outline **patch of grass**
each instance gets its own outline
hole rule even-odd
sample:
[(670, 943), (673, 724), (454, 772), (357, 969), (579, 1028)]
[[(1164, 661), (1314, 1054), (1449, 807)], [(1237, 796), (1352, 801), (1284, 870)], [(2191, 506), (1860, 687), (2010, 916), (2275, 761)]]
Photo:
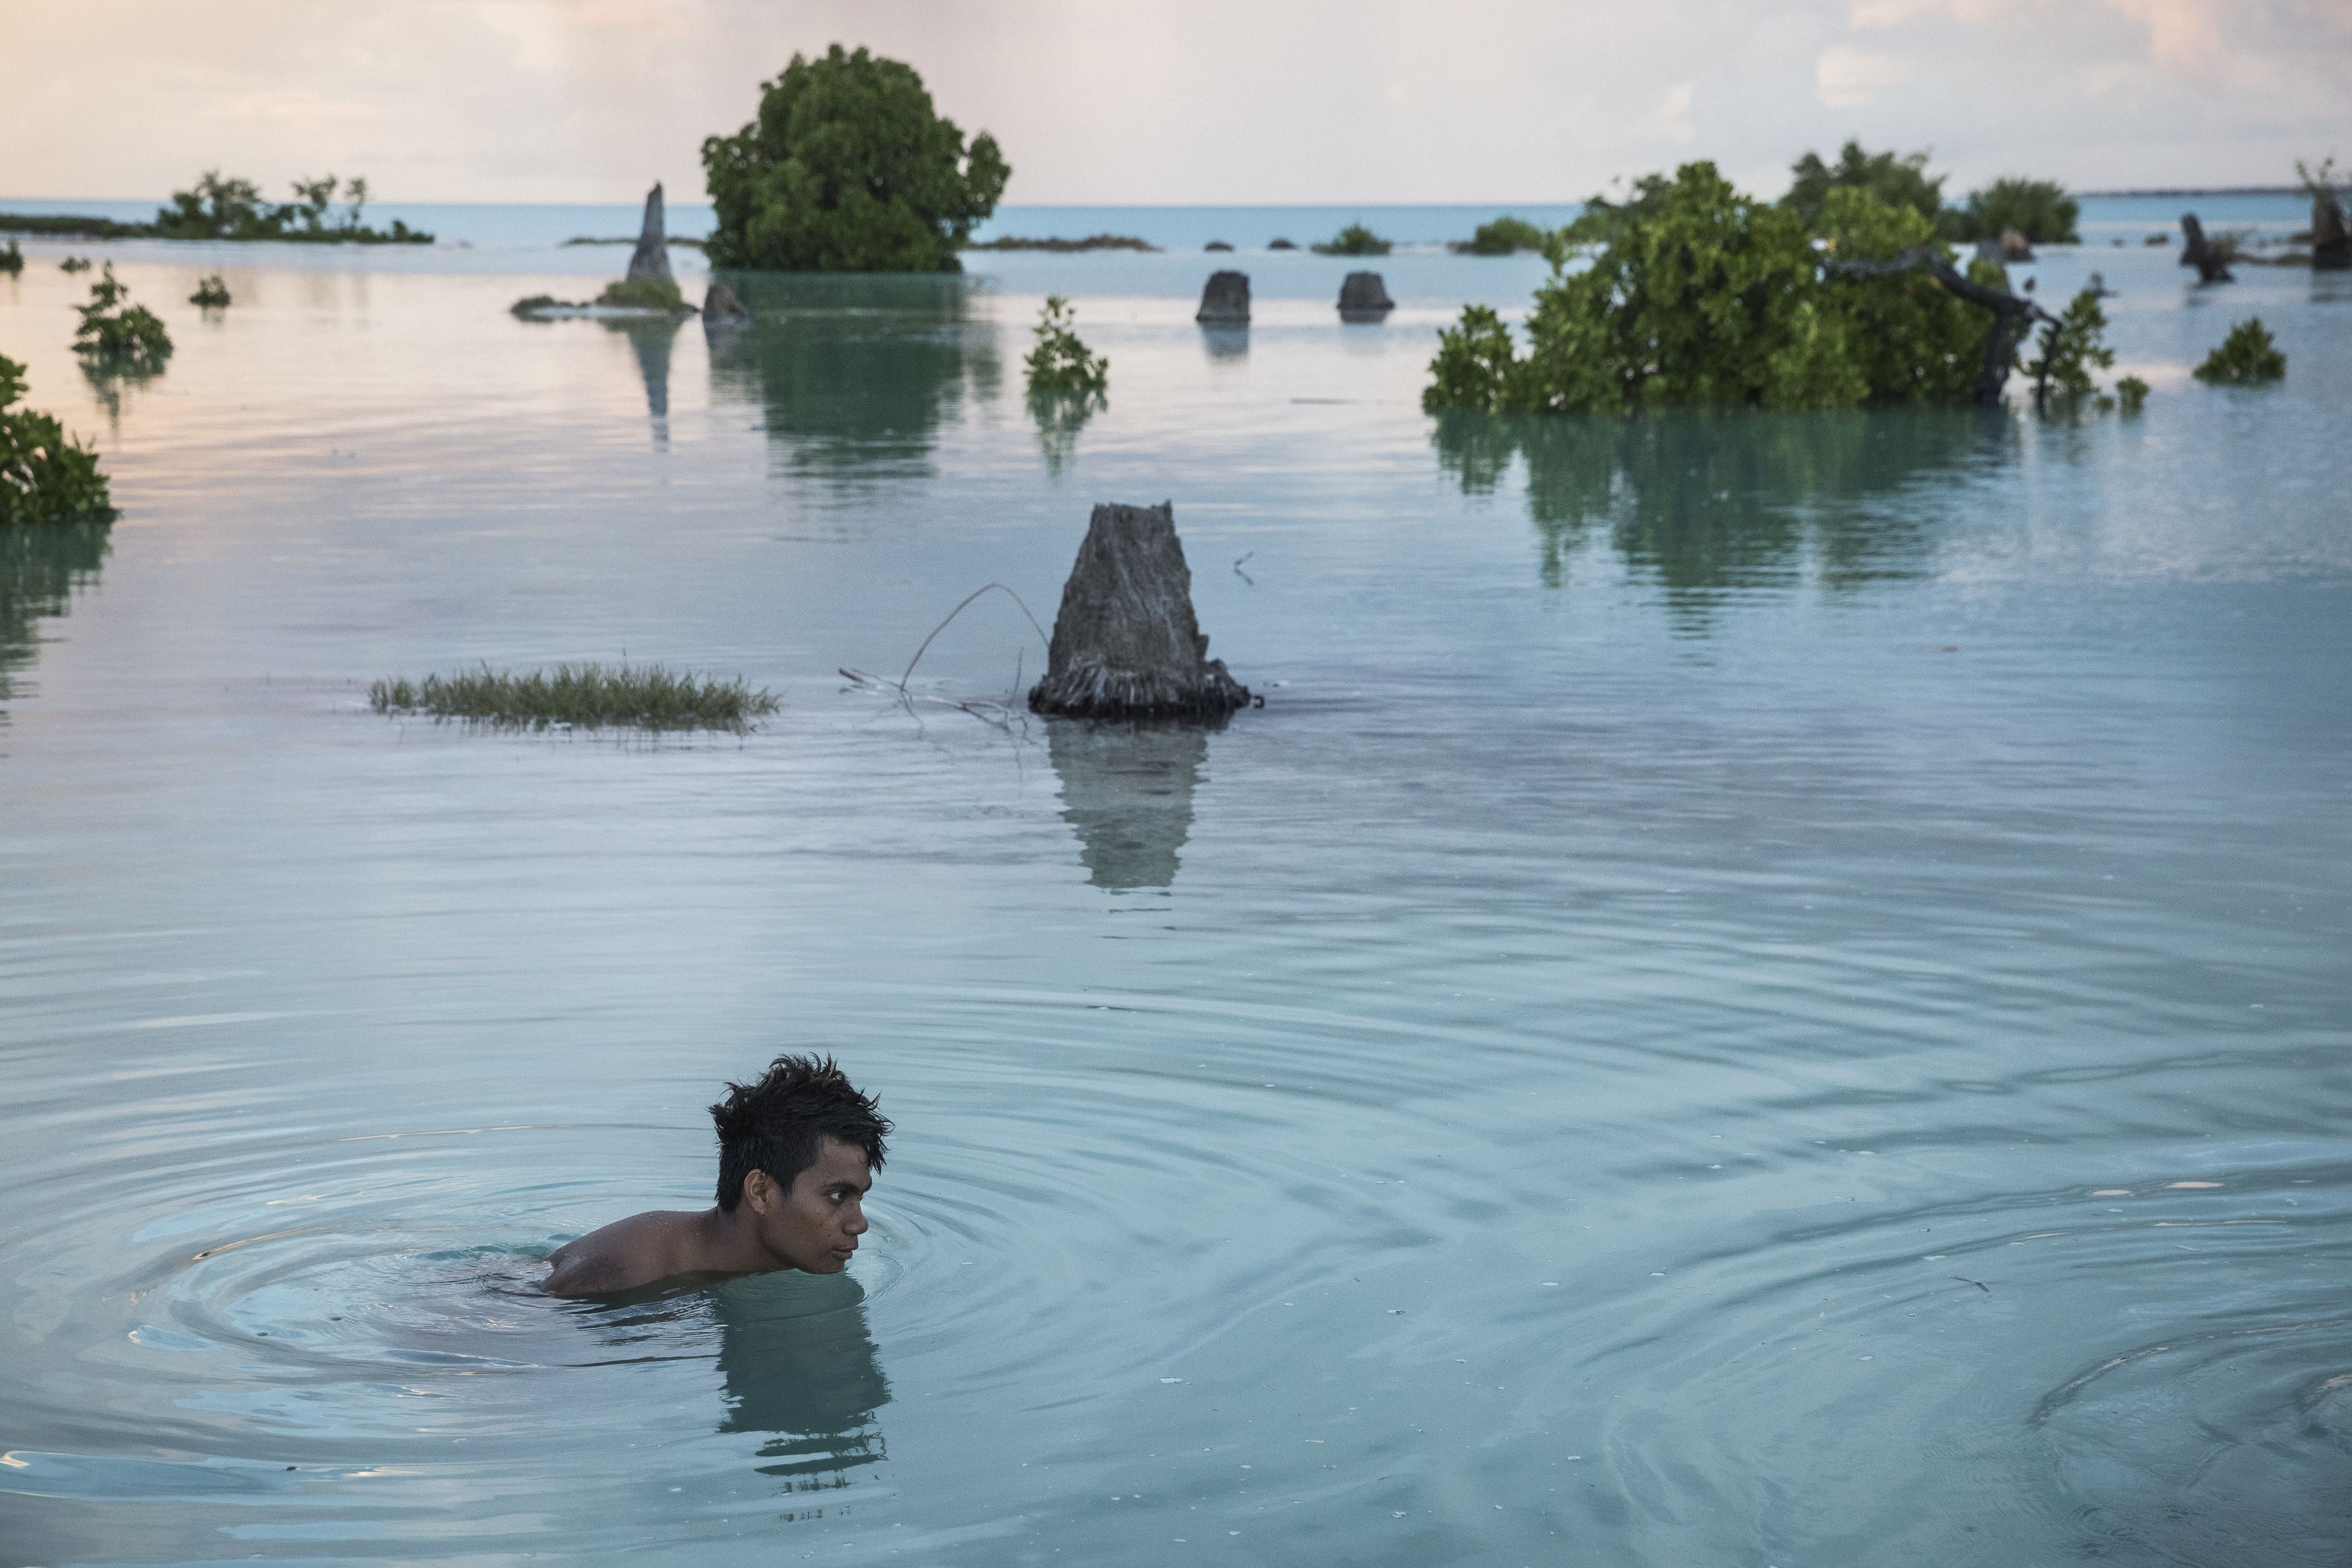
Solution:
[(1391, 242), (1380, 236), (1361, 224), (1349, 224), (1329, 241), (1315, 244), (1311, 248), (1317, 254), (1330, 256), (1386, 256), (1391, 249)]
[(709, 729), (745, 733), (756, 719), (777, 713), (781, 700), (765, 689), (752, 690), (740, 678), (729, 682), (704, 678), (656, 666), (603, 665), (592, 663), (519, 674), (488, 669), (448, 676), (432, 675), (416, 684), (399, 677), (373, 682), (368, 696), (373, 709), (387, 715), (415, 713), (534, 730), (562, 724), (583, 727), (624, 727), (656, 730)]
[(677, 310), (685, 308), (681, 293), (674, 280), (645, 278), (620, 281), (608, 285), (594, 303), (602, 307)]
[(2244, 385), (2279, 380), (2285, 374), (2286, 358), (2258, 318), (2251, 318), (2233, 328), (2222, 344), (2191, 372), (2196, 379), (2216, 384)]
[(232, 303), (232, 297), (220, 275), (216, 273), (205, 277), (200, 283), (196, 292), (190, 297), (189, 302), (201, 308), (226, 308)]

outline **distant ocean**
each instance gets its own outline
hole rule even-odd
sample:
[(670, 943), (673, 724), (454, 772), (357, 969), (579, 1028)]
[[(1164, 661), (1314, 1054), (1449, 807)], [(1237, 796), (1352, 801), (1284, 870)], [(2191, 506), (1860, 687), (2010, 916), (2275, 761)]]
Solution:
[[(1389, 205), (1139, 206), (1006, 205), (974, 234), (979, 240), (1005, 236), (1079, 238), (1098, 234), (1131, 235), (1164, 248), (1196, 249), (1218, 240), (1244, 250), (1259, 249), (1278, 237), (1303, 246), (1360, 222), (1401, 246), (1433, 246), (1468, 238), (1479, 225), (1507, 213), (1549, 227), (1564, 224), (1582, 210), (1580, 203), (1529, 203), (1514, 204)], [(642, 210), (638, 204), (503, 204), (385, 203), (368, 208), (372, 223), (398, 219), (436, 235), (440, 246), (489, 250), (545, 250), (575, 237), (615, 239), (635, 236)], [(2208, 225), (2290, 232), (2308, 223), (2308, 203), (2289, 191), (2083, 197), (2082, 232), (2089, 244), (2158, 231), (2175, 234), (2180, 213), (2195, 210)], [(0, 213), (90, 214), (125, 222), (152, 217), (160, 200), (0, 199)], [(666, 209), (670, 234), (682, 237), (707, 236), (716, 221), (709, 205), (674, 202)]]

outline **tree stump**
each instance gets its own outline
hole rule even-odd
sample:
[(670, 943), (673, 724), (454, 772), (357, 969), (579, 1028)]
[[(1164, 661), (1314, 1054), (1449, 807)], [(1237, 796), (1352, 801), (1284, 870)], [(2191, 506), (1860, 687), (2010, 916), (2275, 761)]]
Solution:
[(1106, 504), (1096, 506), (1063, 596), (1049, 647), (1049, 671), (1027, 695), (1030, 707), (1040, 714), (1087, 718), (1220, 720), (1250, 700), (1250, 693), (1231, 677), (1222, 661), (1207, 659), (1208, 636), (1200, 632), (1190, 596), (1190, 572), (1172, 520), (1172, 502), (1151, 507)]
[(625, 274), (626, 281), (654, 280), (667, 283), (674, 281), (667, 251), (663, 189), (658, 182), (651, 190), (646, 198), (640, 236)]
[(2315, 186), (2313, 193), (2312, 232), (2312, 265), (2315, 270), (2352, 270), (2352, 235), (2348, 235), (2342, 206), (2335, 190)]
[(753, 319), (752, 312), (738, 295), (725, 283), (714, 281), (708, 287), (702, 311), (705, 326), (750, 323)]
[(2012, 227), (2002, 231), (2000, 239), (2001, 259), (2007, 262), (2029, 262), (2035, 259), (2030, 238), (2023, 233)]
[(1395, 307), (1393, 300), (1387, 295), (1381, 275), (1376, 272), (1360, 271), (1349, 274), (1344, 280), (1339, 296), (1338, 308), (1344, 320), (1380, 320)]
[(2185, 242), (2179, 264), (2197, 267), (2201, 284), (2235, 281), (2221, 251), (2208, 240), (2195, 214), (2184, 214), (2180, 221)]
[(1250, 291), (1248, 276), (1243, 272), (1227, 270), (1213, 273), (1205, 285), (1196, 321), (1213, 325), (1247, 325), (1250, 320)]

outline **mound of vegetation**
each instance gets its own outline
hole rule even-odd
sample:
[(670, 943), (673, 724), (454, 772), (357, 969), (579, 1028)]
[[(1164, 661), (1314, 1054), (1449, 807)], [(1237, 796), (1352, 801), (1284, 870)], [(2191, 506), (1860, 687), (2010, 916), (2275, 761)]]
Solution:
[(110, 262), (105, 266), (101, 278), (90, 286), (91, 302), (76, 308), (81, 319), (76, 331), (75, 350), (106, 367), (137, 371), (159, 370), (174, 350), (164, 323), (145, 307), (128, 303), (130, 289), (115, 278)]
[(2234, 327), (2224, 340), (2191, 373), (2197, 379), (2214, 384), (2246, 385), (2284, 379), (2287, 361), (2258, 318), (2251, 318)]
[(1379, 235), (1360, 223), (1348, 225), (1330, 240), (1312, 245), (1311, 249), (1318, 255), (1358, 256), (1389, 255), (1391, 249), (1391, 243)]
[(91, 265), (90, 261), (85, 256), (68, 256), (60, 261), (58, 269), (68, 274), (74, 274), (89, 270)]
[(368, 700), (376, 712), (390, 715), (417, 713), (500, 727), (541, 729), (560, 724), (583, 727), (623, 727), (658, 730), (710, 729), (744, 733), (753, 720), (777, 712), (781, 702), (771, 691), (751, 689), (740, 679), (724, 683), (652, 666), (605, 666), (593, 663), (519, 675), (487, 669), (451, 676), (428, 675), (421, 684), (399, 678), (373, 682)]
[(1160, 248), (1138, 236), (1110, 235), (1106, 233), (1076, 239), (1047, 237), (1001, 236), (988, 241), (965, 243), (963, 249), (979, 251), (1034, 251), (1060, 254), (1110, 250), (1155, 253)]
[(1108, 360), (1093, 353), (1074, 331), (1074, 316), (1066, 297), (1048, 296), (1034, 334), (1036, 340), (1025, 361), (1026, 384), (1029, 394), (1100, 394), (1108, 389)]
[(106, 479), (98, 467), (96, 452), (72, 440), (54, 417), (15, 406), (21, 399), (26, 386), (25, 366), (0, 355), (0, 525), (110, 519), (114, 515)]
[(24, 266), (23, 255), (16, 242), (12, 239), (4, 250), (0, 250), (0, 275), (16, 276), (22, 273)]
[(1550, 237), (1549, 232), (1535, 225), (1513, 216), (1506, 215), (1479, 225), (1468, 242), (1450, 242), (1448, 247), (1453, 253), (1483, 256), (1504, 256), (1524, 251), (1542, 251)]
[(197, 289), (189, 298), (190, 303), (204, 308), (219, 308), (228, 307), (232, 302), (232, 297), (221, 276), (215, 273), (202, 279)]
[(1829, 409), (1872, 403), (1997, 402), (2019, 339), (2036, 319), (2062, 326), (2032, 369), (2039, 387), (2066, 394), (2100, 358), (2095, 300), (2058, 319), (2005, 289), (1998, 267), (1980, 263), (1964, 274), (1916, 205), (1890, 205), (1863, 189), (1833, 185), (1813, 226), (1793, 207), (1763, 204), (1738, 193), (1706, 162), (1640, 180), (1630, 200), (1607, 206), (1608, 235), (1585, 270), (1570, 272), (1568, 230), (1549, 243), (1552, 277), (1538, 289), (1526, 326), (1527, 352), (1490, 308), (1467, 307), (1458, 325), (1443, 332), (1423, 404), (1430, 412), (1466, 408), (1498, 413), (1618, 413), (1666, 407)]
[(2014, 177), (1999, 180), (1984, 190), (1970, 193), (1964, 207), (1946, 208), (1938, 225), (1947, 238), (1964, 241), (1996, 239), (2013, 229), (2033, 243), (2078, 244), (2079, 204), (2055, 182)]
[(688, 308), (676, 281), (667, 278), (635, 278), (614, 282), (606, 287), (594, 303), (599, 307), (684, 312)]
[(937, 114), (919, 77), (909, 66), (836, 46), (814, 61), (797, 54), (778, 78), (763, 86), (757, 118), (733, 136), (707, 138), (701, 152), (719, 226), (707, 244), (711, 263), (719, 267), (806, 271), (951, 272), (973, 226), (992, 214), (1011, 172), (994, 140), (982, 131), (967, 145), (958, 126)]
[[(189, 190), (176, 192), (151, 223), (124, 223), (100, 217), (68, 214), (0, 214), (0, 231), (98, 239), (141, 238), (250, 241), (259, 240), (346, 244), (432, 244), (434, 235), (394, 219), (387, 230), (375, 229), (362, 221), (368, 188), (364, 177), (340, 182), (333, 176), (291, 182), (297, 200), (283, 204), (264, 201), (257, 183), (209, 171)], [(348, 200), (347, 209), (339, 220), (332, 214), (339, 183)]]
[(1886, 206), (1910, 208), (1935, 224), (1945, 211), (1941, 192), (1944, 176), (1927, 173), (1929, 153), (1866, 152), (1855, 140), (1846, 141), (1835, 163), (1827, 163), (1816, 153), (1808, 151), (1791, 168), (1792, 183), (1779, 204), (1796, 212), (1811, 227), (1822, 222), (1830, 192), (1834, 189), (1861, 190)]

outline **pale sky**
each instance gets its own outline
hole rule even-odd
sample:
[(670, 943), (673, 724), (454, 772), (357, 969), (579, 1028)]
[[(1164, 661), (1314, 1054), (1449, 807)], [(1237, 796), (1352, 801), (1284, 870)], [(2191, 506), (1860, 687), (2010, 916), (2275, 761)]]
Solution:
[(1526, 203), (1580, 200), (1610, 180), (1707, 156), (1759, 194), (1778, 194), (1797, 155), (1857, 136), (1869, 147), (1932, 148), (1950, 196), (2006, 172), (2056, 177), (2074, 188), (2291, 183), (2294, 157), (2352, 159), (2352, 0), (0, 0), (0, 196), (160, 197), (209, 166), (258, 179), (275, 195), (299, 172), (364, 173), (382, 201), (633, 202), (658, 177), (677, 201), (701, 201), (700, 139), (740, 127), (792, 53), (860, 43), (916, 66), (949, 118), (996, 135), (1015, 172), (1004, 200), (1020, 204)]

